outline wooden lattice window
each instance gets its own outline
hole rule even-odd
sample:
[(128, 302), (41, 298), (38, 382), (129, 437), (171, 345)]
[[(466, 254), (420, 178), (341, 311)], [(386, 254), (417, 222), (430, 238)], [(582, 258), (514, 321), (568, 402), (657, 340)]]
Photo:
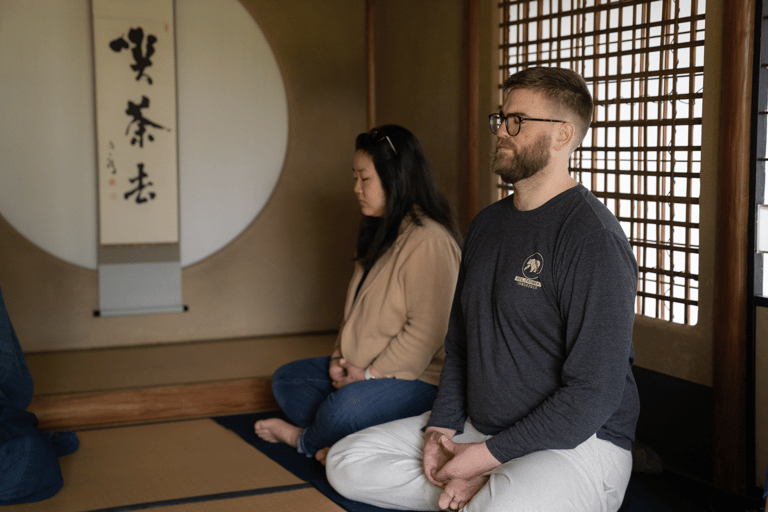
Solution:
[(756, 50), (759, 54), (759, 65), (756, 72), (755, 83), (753, 89), (756, 110), (753, 125), (755, 133), (756, 152), (755, 171), (755, 200), (757, 207), (757, 231), (756, 250), (754, 264), (754, 294), (762, 298), (760, 306), (768, 307), (768, 257), (768, 190), (766, 184), (768, 177), (768, 0), (763, 0), (761, 5), (758, 1), (760, 28), (759, 37), (756, 41)]
[[(502, 2), (500, 83), (512, 73), (534, 65), (572, 68), (587, 80), (596, 102), (592, 129), (571, 160), (571, 174), (601, 199), (618, 218), (633, 247), (640, 268), (636, 313), (691, 326), (698, 321), (699, 255), (699, 211), (705, 20), (705, 0), (514, 0)], [(508, 195), (511, 187), (500, 183), (500, 196)]]

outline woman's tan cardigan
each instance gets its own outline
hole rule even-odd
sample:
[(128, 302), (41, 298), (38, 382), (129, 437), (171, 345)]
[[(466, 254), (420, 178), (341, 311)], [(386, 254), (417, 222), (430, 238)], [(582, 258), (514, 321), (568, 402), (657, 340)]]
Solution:
[(421, 227), (406, 216), (401, 225), (399, 236), (390, 248), (374, 263), (355, 300), (355, 292), (363, 274), (362, 265), (357, 264), (348, 289), (344, 317), (336, 344), (341, 350), (342, 356), (355, 366), (365, 368), (372, 364), (383, 376), (411, 380), (418, 379), (437, 386), (444, 358), (444, 339), (459, 269), (460, 249), (450, 233), (440, 224), (425, 216), (421, 217)]

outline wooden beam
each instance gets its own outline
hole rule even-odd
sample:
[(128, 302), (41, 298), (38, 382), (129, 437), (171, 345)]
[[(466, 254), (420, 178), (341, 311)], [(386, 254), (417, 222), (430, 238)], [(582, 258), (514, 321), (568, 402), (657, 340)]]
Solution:
[(714, 349), (714, 367), (713, 378), (714, 414), (713, 425), (714, 485), (735, 494), (746, 491), (746, 367), (748, 278), (748, 244), (750, 197), (749, 191), (750, 167), (752, 58), (754, 43), (755, 0), (730, 0), (723, 10), (722, 84), (716, 238), (718, 242), (715, 258), (714, 306), (716, 313), (713, 327)]
[(373, 14), (374, 6), (374, 0), (366, 0), (366, 55), (367, 77), (367, 117), (368, 131), (376, 126), (376, 107), (375, 103), (376, 99), (375, 90), (374, 31), (374, 18)]
[(467, 227), (478, 211), (478, 191), (479, 125), (478, 119), (479, 113), (480, 54), (479, 41), (479, 0), (467, 0), (466, 32), (468, 41), (467, 48), (467, 74), (468, 78), (467, 89), (467, 208), (467, 218), (465, 222)]
[(28, 410), (37, 415), (41, 430), (65, 430), (106, 425), (140, 423), (155, 421), (214, 416), (278, 409), (271, 392), (271, 379), (266, 377), (196, 384), (166, 386), (103, 392), (35, 396)]

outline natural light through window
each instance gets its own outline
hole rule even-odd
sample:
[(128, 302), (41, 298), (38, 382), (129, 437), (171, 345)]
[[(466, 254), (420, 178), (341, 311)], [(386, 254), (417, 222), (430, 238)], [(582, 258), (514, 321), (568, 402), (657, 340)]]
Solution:
[[(636, 313), (681, 324), (694, 325), (698, 320), (699, 264), (699, 212), (704, 54), (705, 0), (521, 0), (503, 2), (500, 84), (510, 74), (530, 66), (555, 66), (572, 68), (586, 78), (596, 102), (592, 128), (572, 159), (572, 175), (603, 201), (618, 218), (633, 247), (640, 268)], [(499, 184), (502, 196), (510, 193), (509, 186)]]

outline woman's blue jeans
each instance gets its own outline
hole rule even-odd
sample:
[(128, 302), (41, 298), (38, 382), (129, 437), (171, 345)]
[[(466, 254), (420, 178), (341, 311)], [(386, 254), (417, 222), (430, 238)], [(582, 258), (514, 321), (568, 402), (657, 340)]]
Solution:
[(292, 423), (304, 429), (298, 441), (298, 450), (312, 457), (321, 448), (331, 447), (334, 443), (347, 435), (371, 426), (421, 414), (431, 409), (437, 392), (437, 387), (418, 380), (388, 379), (376, 379), (350, 383), (337, 390), (333, 386), (328, 372), (330, 357), (317, 357), (289, 363), (281, 367), (274, 373), (272, 381), (273, 395), (283, 411)]

